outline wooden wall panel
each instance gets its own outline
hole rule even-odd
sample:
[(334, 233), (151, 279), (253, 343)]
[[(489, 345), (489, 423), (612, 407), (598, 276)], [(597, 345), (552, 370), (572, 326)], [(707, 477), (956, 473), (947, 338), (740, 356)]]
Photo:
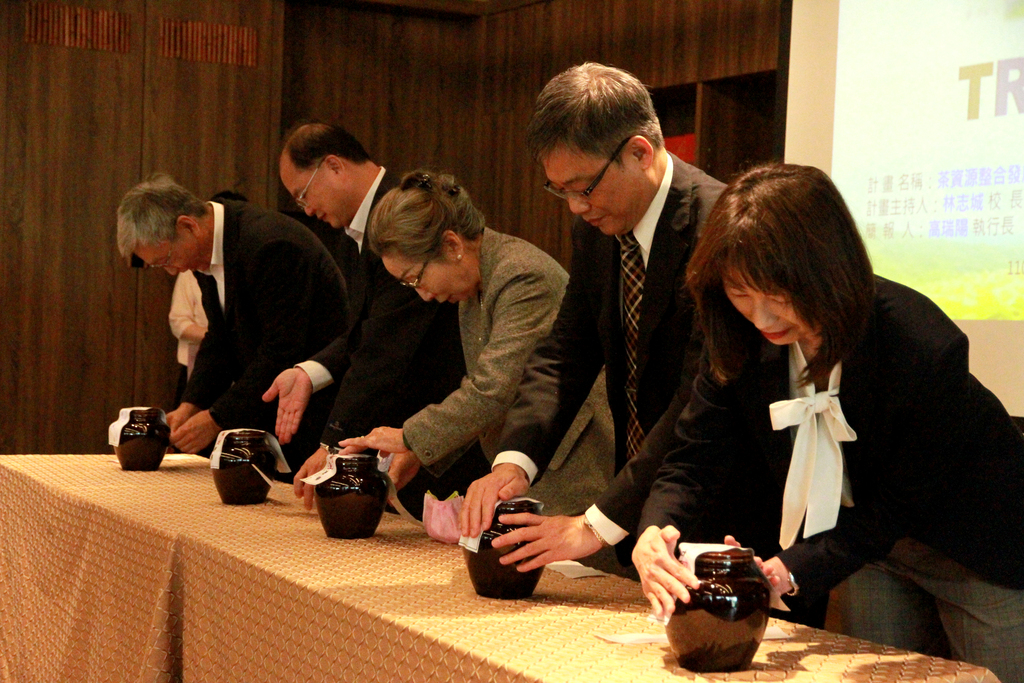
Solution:
[(14, 278), (20, 273), (20, 253), (12, 248), (20, 241), (14, 227), (20, 220), (20, 207), (8, 203), (8, 195), (2, 190), (8, 186), (7, 150), (9, 139), (11, 87), (6, 76), (12, 52), (11, 44), (17, 38), (15, 17), (18, 9), (14, 3), (0, 3), (0, 301), (6, 302), (4, 315), (0, 316), (0, 396), (4, 396), (5, 407), (0, 410), (0, 452), (9, 453), (15, 451), (18, 433), (16, 401), (13, 397), (21, 380), (20, 361), (16, 320), (22, 313), (20, 302), (11, 309), (11, 303), (19, 300), (15, 297), (20, 293), (20, 281)]
[(778, 0), (701, 0), (700, 5), (701, 18), (699, 75), (697, 80), (706, 81), (744, 74), (774, 70), (778, 63), (782, 2)]
[(776, 154), (774, 139), (776, 82), (774, 73), (766, 72), (723, 79), (700, 84), (698, 126), (702, 131), (698, 141), (698, 165), (710, 174), (726, 183), (739, 172), (759, 163), (772, 159)]
[[(267, 179), (273, 136), (269, 132), (280, 128), (279, 66), (283, 12), (279, 1), (263, 0), (240, 3), (229, 0), (146, 0), (146, 17), (145, 82), (143, 99), (141, 172), (134, 182), (156, 171), (168, 172), (183, 185), (204, 198), (227, 188), (242, 193), (255, 203), (266, 206), (275, 202)], [(176, 343), (166, 321), (174, 279), (162, 271), (140, 274), (133, 393), (135, 404), (156, 405), (171, 409), (179, 368), (174, 358)], [(162, 56), (159, 39), (161, 24), (165, 19), (242, 27), (257, 32), (256, 67)]]
[[(5, 405), (0, 414), (0, 452), (74, 452), (106, 450), (106, 427), (131, 397), (135, 287), (134, 277), (116, 255), (113, 216), (122, 191), (136, 179), (140, 160), (143, 26), (133, 21), (128, 54), (24, 42), (25, 3), (5, 3), (2, 47), (8, 63), (19, 67), (6, 69), (4, 87), (3, 167), (0, 251), (4, 256), (0, 298), (4, 303), (2, 330), (5, 368), (0, 389)], [(142, 0), (78, 0), (78, 6), (142, 15)]]
[[(172, 173), (181, 183), (201, 196), (208, 196), (220, 190), (231, 189), (244, 194), (253, 202), (266, 206), (265, 161), (269, 152), (267, 128), (276, 117), (274, 112), (280, 105), (270, 101), (275, 46), (280, 40), (281, 26), (275, 26), (275, 3), (271, 0), (236, 2), (229, 0), (147, 0), (147, 35), (145, 101), (143, 133), (143, 171), (162, 170)], [(163, 18), (243, 27), (255, 30), (258, 36), (257, 63), (255, 67), (188, 60), (161, 56), (158, 37)]]
[[(296, 5), (286, 7), (285, 20), (284, 78), (281, 133), (299, 120), (314, 118), (341, 123), (361, 141), (375, 161), (398, 173), (422, 166), (441, 168), (465, 176), (473, 130), (469, 107), (477, 82), (472, 50), (473, 24), (469, 19), (446, 19), (334, 7)], [(280, 206), (293, 205), (285, 190), (279, 187)]]
[[(6, 405), (0, 412), (0, 452), (106, 452), (106, 428), (121, 407), (144, 404), (170, 408), (178, 368), (167, 320), (172, 279), (164, 273), (131, 271), (115, 252), (115, 210), (125, 191), (153, 170), (167, 170), (203, 197), (225, 188), (238, 189), (260, 203), (276, 200), (276, 185), (269, 182), (271, 147), (276, 146), (279, 128), (283, 0), (238, 3), (227, 0), (78, 0), (58, 4), (121, 12), (130, 18), (129, 52), (122, 53), (25, 42), (25, 2), (3, 2), (0, 17), (0, 90), (3, 94), (0, 170), (0, 298), (6, 306), (0, 329), (4, 354), (0, 382)], [(163, 18), (245, 27), (258, 32), (257, 67), (189, 61), (159, 56), (159, 25)]]

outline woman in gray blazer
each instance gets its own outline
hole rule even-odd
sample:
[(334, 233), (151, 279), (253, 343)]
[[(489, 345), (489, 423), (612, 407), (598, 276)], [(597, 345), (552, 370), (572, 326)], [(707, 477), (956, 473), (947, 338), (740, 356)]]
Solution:
[(379, 255), (388, 271), (427, 300), (458, 302), (461, 337), (467, 372), (459, 388), (438, 404), (430, 405), (406, 420), (402, 428), (378, 427), (365, 436), (340, 442), (354, 451), (372, 447), (394, 455), (390, 472), (397, 488), (404, 486), (422, 466), (436, 476), (450, 468), (477, 439), (490, 460), (496, 453), (496, 444), (526, 361), (538, 340), (549, 334), (569, 277), (553, 258), (524, 240), (489, 229), (467, 193), (450, 174), (407, 173), (400, 185), (382, 198), (373, 215), (367, 243)]

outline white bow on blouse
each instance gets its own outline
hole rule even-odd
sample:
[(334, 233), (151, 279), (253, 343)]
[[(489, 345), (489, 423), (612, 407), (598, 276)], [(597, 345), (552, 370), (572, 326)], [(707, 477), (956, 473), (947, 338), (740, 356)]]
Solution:
[(855, 441), (857, 436), (844, 417), (838, 397), (842, 363), (836, 363), (830, 374), (828, 390), (816, 392), (812, 383), (800, 387), (796, 380), (807, 366), (798, 342), (790, 345), (791, 383), (799, 397), (772, 403), (769, 407), (773, 429), (778, 430), (797, 425), (792, 457), (784, 491), (780, 544), (783, 549), (793, 546), (806, 512), (805, 537), (834, 528), (836, 524), (840, 505), (853, 506), (848, 480), (844, 475), (843, 455), (839, 441)]

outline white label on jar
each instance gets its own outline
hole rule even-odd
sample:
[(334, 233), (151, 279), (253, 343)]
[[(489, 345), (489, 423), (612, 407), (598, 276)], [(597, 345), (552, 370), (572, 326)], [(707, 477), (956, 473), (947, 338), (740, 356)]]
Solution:
[[(230, 434), (242, 431), (263, 431), (247, 428), (241, 428), (237, 429), (225, 430), (219, 433), (210, 459), (210, 465), (211, 469), (220, 469), (220, 461), (223, 444), (226, 436)], [(275, 456), (276, 466), (276, 471), (290, 474), (291, 470), (285, 459), (280, 445), (276, 437), (272, 434), (263, 432)]]
[[(150, 410), (152, 407), (131, 407), (129, 408), (122, 408), (119, 413), (119, 419), (108, 426), (108, 444), (115, 447), (119, 446), (122, 429), (130, 420), (132, 411), (141, 410)], [(161, 418), (166, 424), (166, 419), (163, 410), (160, 410)]]

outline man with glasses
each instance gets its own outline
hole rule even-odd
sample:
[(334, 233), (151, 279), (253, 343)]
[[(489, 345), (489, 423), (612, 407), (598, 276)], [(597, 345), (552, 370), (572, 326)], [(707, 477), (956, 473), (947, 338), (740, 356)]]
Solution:
[[(604, 365), (608, 399), (615, 426), (615, 481), (584, 514), (573, 517), (520, 516), (511, 522), (530, 525), (494, 541), (497, 547), (525, 541), (529, 544), (502, 559), (509, 562), (532, 557), (519, 568), (525, 570), (557, 560), (581, 558), (635, 534), (640, 510), (659, 464), (642, 445), (645, 439), (672, 439), (675, 420), (686, 401), (699, 354), (699, 340), (691, 341), (693, 310), (685, 285), (685, 269), (700, 227), (724, 185), (667, 152), (649, 93), (635, 76), (616, 68), (586, 62), (554, 77), (539, 95), (527, 135), (529, 151), (542, 165), (548, 179), (543, 188), (566, 201), (573, 215), (573, 249), (569, 284), (550, 337), (539, 344), (528, 365), (499, 443), (501, 450), (490, 474), (472, 485), (462, 509), (462, 533), (472, 537), (490, 525), (495, 500), (524, 494), (549, 463), (558, 444)], [(626, 565), (632, 543), (615, 549)]]
[[(406, 419), (428, 405), (440, 402), (458, 387), (465, 372), (456, 305), (423, 301), (414, 288), (406, 287), (387, 272), (378, 256), (365, 246), (365, 232), (371, 212), (381, 197), (398, 183), (398, 177), (373, 162), (359, 141), (341, 126), (315, 122), (300, 125), (287, 134), (278, 165), (282, 182), (305, 213), (330, 224), (336, 234), (323, 236), (347, 280), (349, 300), (348, 330), (307, 360), (279, 374), (264, 396), (267, 401), (278, 398), (277, 436), (287, 444), (309, 401), (330, 385), (337, 389), (337, 399), (318, 446), (307, 451), (308, 460), (295, 476), (295, 492), (311, 506), (313, 489), (300, 481), (324, 466), (329, 448), (336, 448), (339, 440), (363, 435), (376, 426), (401, 427)], [(404, 507), (417, 518), (421, 515), (424, 494), (428, 489), (442, 500), (454, 491), (464, 492), (471, 481), (487, 472), (488, 462), (477, 444), (460, 459), (460, 468), (451, 468), (436, 478), (425, 466), (399, 494)]]
[[(277, 410), (260, 399), (265, 388), (277, 374), (325, 346), (345, 329), (347, 314), (345, 286), (340, 271), (324, 246), (300, 223), (279, 213), (266, 211), (246, 202), (230, 200), (203, 202), (168, 176), (159, 173), (127, 192), (118, 209), (117, 243), (122, 256), (132, 256), (135, 264), (162, 268), (173, 274), (193, 270), (202, 293), (202, 303), (209, 324), (179, 406), (167, 415), (173, 445), (183, 452), (197, 453), (209, 447), (221, 430), (246, 427), (273, 431)], [(315, 447), (334, 400), (330, 391), (311, 403), (305, 418), (297, 426), (293, 442), (282, 449), (293, 470), (299, 469), (310, 449)]]

